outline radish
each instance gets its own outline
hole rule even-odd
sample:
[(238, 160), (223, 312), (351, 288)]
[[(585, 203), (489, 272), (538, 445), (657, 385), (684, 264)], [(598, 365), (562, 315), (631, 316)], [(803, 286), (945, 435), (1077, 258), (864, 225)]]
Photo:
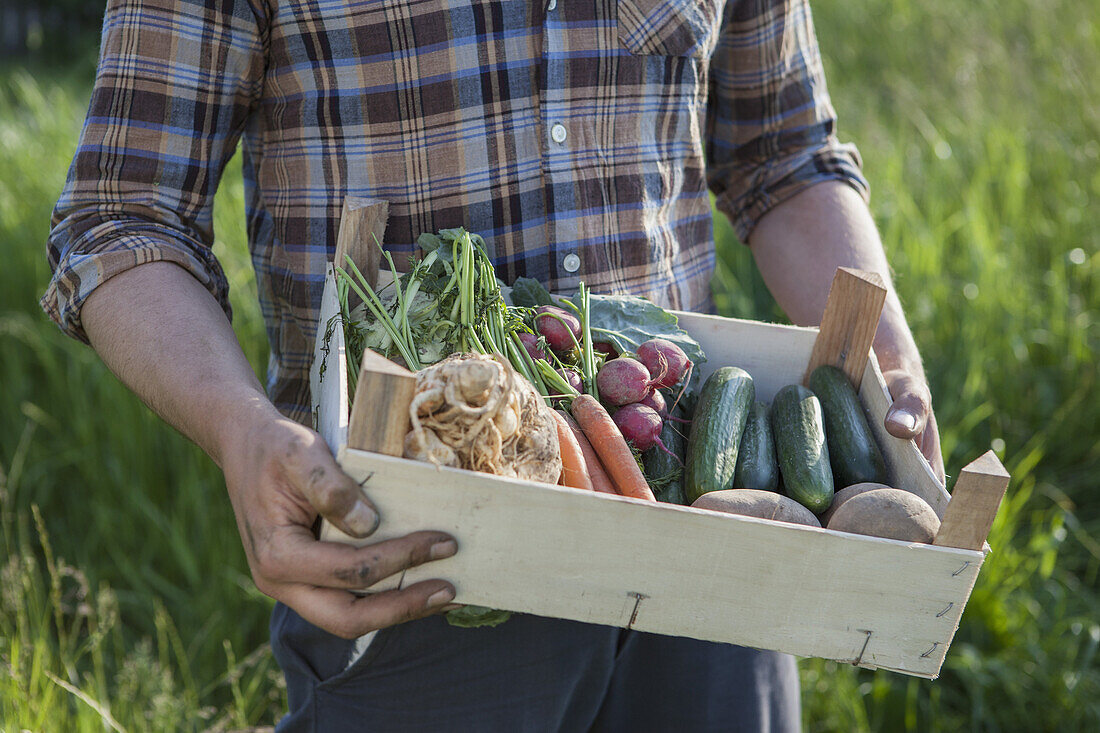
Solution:
[(593, 343), (593, 350), (598, 353), (603, 354), (608, 359), (612, 359), (618, 356), (620, 354), (612, 344), (603, 342)]
[(534, 320), (535, 329), (541, 335), (545, 337), (548, 344), (555, 352), (565, 352), (575, 348), (581, 337), (581, 328), (579, 320), (573, 315), (561, 308), (554, 306), (541, 306), (536, 309)]
[(572, 369), (559, 368), (557, 372), (562, 375), (565, 380), (577, 391), (583, 393), (584, 391), (583, 383), (581, 375), (576, 371)]
[(668, 407), (664, 396), (658, 389), (654, 389), (645, 397), (639, 403), (652, 409), (657, 412), (662, 419), (668, 418)]
[(663, 421), (656, 411), (644, 405), (637, 403), (633, 403), (622, 407), (614, 413), (613, 419), (625, 438), (633, 444), (638, 450), (643, 451), (655, 446), (675, 457), (662, 442), (659, 437), (663, 427)]
[(625, 405), (638, 402), (644, 399), (651, 390), (653, 384), (646, 366), (637, 360), (627, 357), (620, 357), (606, 361), (597, 374), (596, 381), (600, 397), (603, 401), (615, 405)]
[(548, 360), (548, 356), (538, 344), (539, 337), (532, 333), (520, 331), (518, 335), (519, 339), (530, 356), (534, 360)]
[(655, 338), (642, 343), (637, 350), (638, 357), (648, 370), (656, 386), (669, 388), (680, 382), (690, 370), (693, 365), (683, 350), (673, 342), (660, 338)]

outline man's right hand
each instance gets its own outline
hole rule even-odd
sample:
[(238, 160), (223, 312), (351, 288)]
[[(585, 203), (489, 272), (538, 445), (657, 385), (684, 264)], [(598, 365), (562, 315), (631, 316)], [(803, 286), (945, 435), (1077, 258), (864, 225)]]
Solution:
[(220, 306), (199, 282), (179, 266), (166, 262), (151, 262), (129, 269), (103, 283), (90, 294), (82, 310), (83, 324), (93, 346), (112, 371), (162, 417), (202, 447), (223, 469), (252, 575), (260, 591), (285, 603), (314, 625), (347, 638), (447, 609), (454, 596), (453, 586), (442, 580), (423, 581), (407, 588), (360, 597), (350, 592), (409, 567), (455, 554), (454, 538), (439, 532), (421, 532), (359, 548), (315, 540), (311, 528), (319, 513), (351, 536), (364, 537), (374, 531), (379, 518), (356, 484), (342, 472), (318, 434), (280, 415), (263, 392)]
[(340, 469), (319, 434), (275, 413), (247, 431), (235, 450), (223, 452), (223, 470), (253, 579), (261, 592), (288, 605), (308, 621), (336, 635), (350, 639), (378, 629), (439, 612), (449, 606), (454, 597), (454, 587), (442, 580), (426, 580), (402, 589), (361, 596), (350, 593), (414, 566), (456, 554), (456, 540), (441, 532), (423, 531), (359, 548), (315, 539), (311, 529), (319, 513), (351, 537), (368, 537), (377, 527), (378, 515), (357, 484)]

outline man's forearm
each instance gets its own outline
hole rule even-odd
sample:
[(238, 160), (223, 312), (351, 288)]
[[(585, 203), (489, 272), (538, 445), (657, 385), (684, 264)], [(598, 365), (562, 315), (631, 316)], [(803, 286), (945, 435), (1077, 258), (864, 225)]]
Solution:
[(914, 439), (939, 480), (944, 482), (944, 467), (930, 394), (921, 359), (897, 295), (877, 230), (866, 204), (858, 194), (843, 182), (829, 182), (811, 187), (771, 210), (753, 230), (749, 243), (761, 273), (780, 306), (797, 325), (812, 325), (820, 322), (836, 267), (845, 266), (879, 273), (889, 289), (873, 345), (893, 400), (883, 422), (886, 430), (897, 438)]
[(897, 368), (923, 375), (919, 353), (905, 319), (876, 227), (865, 203), (855, 191), (842, 182), (827, 182), (808, 189), (770, 211), (760, 222), (750, 237), (749, 244), (763, 278), (779, 304), (796, 325), (814, 325), (819, 324), (836, 267), (845, 266), (879, 273), (887, 284), (888, 294), (874, 343), (875, 351), (884, 370)]
[(319, 512), (347, 534), (360, 537), (373, 533), (380, 518), (357, 484), (342, 471), (318, 434), (280, 415), (263, 392), (217, 302), (187, 271), (169, 263), (149, 263), (124, 272), (96, 288), (82, 309), (82, 319), (91, 343), (109, 367), (157, 413), (201, 446), (221, 466), (252, 575), (259, 590), (293, 608), (311, 623), (347, 638), (446, 609), (454, 596), (453, 586), (440, 580), (423, 581), (393, 592), (360, 598), (347, 591), (365, 587), (414, 565), (451, 556), (458, 550), (453, 538), (441, 532), (425, 531), (359, 548), (317, 541), (310, 529)]
[(221, 466), (224, 451), (254, 420), (273, 418), (274, 412), (239, 345), (226, 316), (212, 296), (189, 273), (172, 263), (156, 262), (138, 266), (107, 281), (92, 293), (82, 310), (82, 321), (93, 347), (110, 369), (160, 416), (195, 442)]

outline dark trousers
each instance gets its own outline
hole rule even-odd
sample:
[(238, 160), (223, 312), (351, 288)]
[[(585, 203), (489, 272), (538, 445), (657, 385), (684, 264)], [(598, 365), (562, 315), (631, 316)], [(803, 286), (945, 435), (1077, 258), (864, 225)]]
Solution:
[(281, 733), (345, 731), (485, 731), (489, 732), (676, 731), (797, 731), (800, 727), (799, 683), (794, 658), (777, 653), (519, 614), (497, 628), (466, 629), (450, 627), (440, 615), (382, 630), (359, 659), (347, 668), (352, 643), (322, 632), (279, 603), (272, 617), (272, 649), (286, 676), (290, 711), (276, 729)]

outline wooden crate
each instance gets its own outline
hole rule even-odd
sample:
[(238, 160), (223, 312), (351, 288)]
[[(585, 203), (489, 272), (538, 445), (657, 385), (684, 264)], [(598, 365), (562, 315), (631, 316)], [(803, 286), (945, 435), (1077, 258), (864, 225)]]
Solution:
[[(873, 353), (862, 369), (859, 393), (886, 458), (892, 485), (918, 493), (945, 519), (938, 546), (882, 539), (526, 482), (408, 460), (348, 447), (347, 371), (342, 330), (324, 328), (338, 309), (331, 270), (324, 295), (312, 381), (316, 423), (346, 472), (359, 482), (382, 516), (380, 529), (365, 544), (423, 529), (443, 530), (457, 537), (458, 555), (412, 570), (373, 587), (380, 590), (438, 577), (453, 582), (459, 602), (843, 661), (935, 679), (988, 550), (984, 540), (1009, 476), (991, 452), (963, 470), (952, 501), (912, 442), (895, 439), (881, 427), (890, 399)], [(818, 330), (679, 312), (680, 325), (699, 341), (708, 356), (702, 376), (723, 365), (738, 365), (753, 375), (758, 399), (769, 400), (782, 385), (802, 381), (810, 363), (822, 360), (821, 349), (843, 354), (870, 337), (849, 323), (845, 337), (830, 345), (818, 338)], [(321, 536), (326, 540), (356, 542), (326, 523)]]

